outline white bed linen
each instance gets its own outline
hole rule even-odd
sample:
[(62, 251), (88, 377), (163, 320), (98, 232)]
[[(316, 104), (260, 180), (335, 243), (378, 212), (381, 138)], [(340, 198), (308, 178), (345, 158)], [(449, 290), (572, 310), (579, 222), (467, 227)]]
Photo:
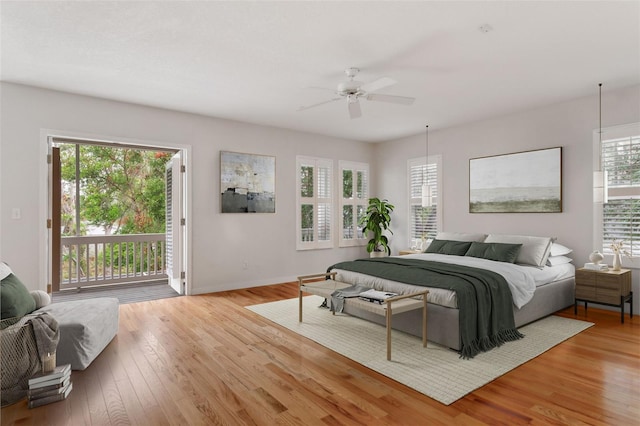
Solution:
[[(456, 256), (428, 253), (402, 256), (408, 258), (427, 260), (462, 265), (490, 270), (499, 274), (504, 277), (510, 288), (515, 306), (520, 308), (530, 301), (533, 296), (536, 287), (561, 279), (570, 277), (575, 275), (575, 268), (570, 264), (560, 265), (553, 267), (538, 268), (465, 256)], [(345, 283), (362, 285), (376, 289), (405, 294), (423, 287), (410, 285), (354, 272), (342, 270), (336, 270), (338, 274), (336, 279)], [(436, 288), (429, 288), (428, 302), (448, 307), (457, 308), (457, 298), (455, 292), (449, 290)]]

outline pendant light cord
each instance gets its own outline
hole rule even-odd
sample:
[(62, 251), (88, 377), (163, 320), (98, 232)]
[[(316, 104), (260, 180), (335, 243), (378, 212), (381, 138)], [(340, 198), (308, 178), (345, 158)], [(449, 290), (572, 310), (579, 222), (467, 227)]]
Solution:
[(599, 170), (603, 172), (602, 161), (602, 83), (599, 83), (599, 148), (598, 146), (599, 154)]

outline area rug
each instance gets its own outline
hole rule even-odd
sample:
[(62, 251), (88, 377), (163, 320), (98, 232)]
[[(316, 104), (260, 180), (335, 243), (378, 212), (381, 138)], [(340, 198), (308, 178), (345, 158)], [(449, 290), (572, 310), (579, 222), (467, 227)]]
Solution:
[(304, 336), (375, 371), (418, 391), (444, 404), (448, 405), (564, 341), (592, 326), (593, 323), (554, 316), (550, 316), (520, 328), (525, 338), (506, 344), (468, 360), (460, 359), (456, 352), (431, 342), (424, 349), (420, 338), (394, 330), (392, 334), (392, 361), (386, 361), (386, 331), (384, 326), (344, 314), (333, 315), (325, 308), (318, 307), (324, 299), (318, 296), (305, 296), (303, 300), (303, 323), (298, 323), (298, 298), (290, 299), (246, 307), (250, 310), (294, 332)]

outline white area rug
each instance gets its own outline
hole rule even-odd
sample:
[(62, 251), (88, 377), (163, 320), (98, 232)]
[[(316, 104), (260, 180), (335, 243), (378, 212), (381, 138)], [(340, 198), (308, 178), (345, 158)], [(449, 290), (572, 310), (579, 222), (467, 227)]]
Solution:
[(298, 323), (298, 298), (246, 307), (250, 310), (382, 374), (416, 390), (444, 404), (449, 405), (469, 393), (522, 364), (536, 357), (556, 345), (590, 327), (593, 323), (554, 316), (548, 317), (518, 329), (524, 334), (525, 338), (505, 344), (488, 352), (480, 354), (471, 360), (461, 360), (456, 352), (430, 342), (427, 348), (423, 348), (420, 338), (394, 330), (392, 334), (392, 361), (386, 361), (386, 327), (344, 314), (332, 315), (328, 309), (318, 307), (324, 299), (318, 296), (305, 296), (303, 300), (303, 323)]

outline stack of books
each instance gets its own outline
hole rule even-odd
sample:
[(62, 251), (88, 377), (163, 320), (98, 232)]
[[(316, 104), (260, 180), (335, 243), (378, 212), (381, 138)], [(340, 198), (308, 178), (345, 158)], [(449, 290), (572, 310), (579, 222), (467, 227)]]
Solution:
[(383, 304), (386, 299), (399, 295), (397, 293), (387, 292), (370, 289), (366, 291), (359, 294), (358, 296), (360, 299), (368, 301), (374, 303)]
[(608, 266), (609, 265), (605, 264), (585, 263), (584, 266), (585, 269), (596, 270), (604, 271), (608, 270)]
[(45, 373), (39, 373), (30, 378), (28, 382), (29, 388), (27, 392), (28, 400), (28, 407), (32, 408), (58, 401), (66, 399), (73, 387), (70, 379), (71, 375), (71, 367), (69, 363), (64, 365), (55, 367), (53, 371)]

